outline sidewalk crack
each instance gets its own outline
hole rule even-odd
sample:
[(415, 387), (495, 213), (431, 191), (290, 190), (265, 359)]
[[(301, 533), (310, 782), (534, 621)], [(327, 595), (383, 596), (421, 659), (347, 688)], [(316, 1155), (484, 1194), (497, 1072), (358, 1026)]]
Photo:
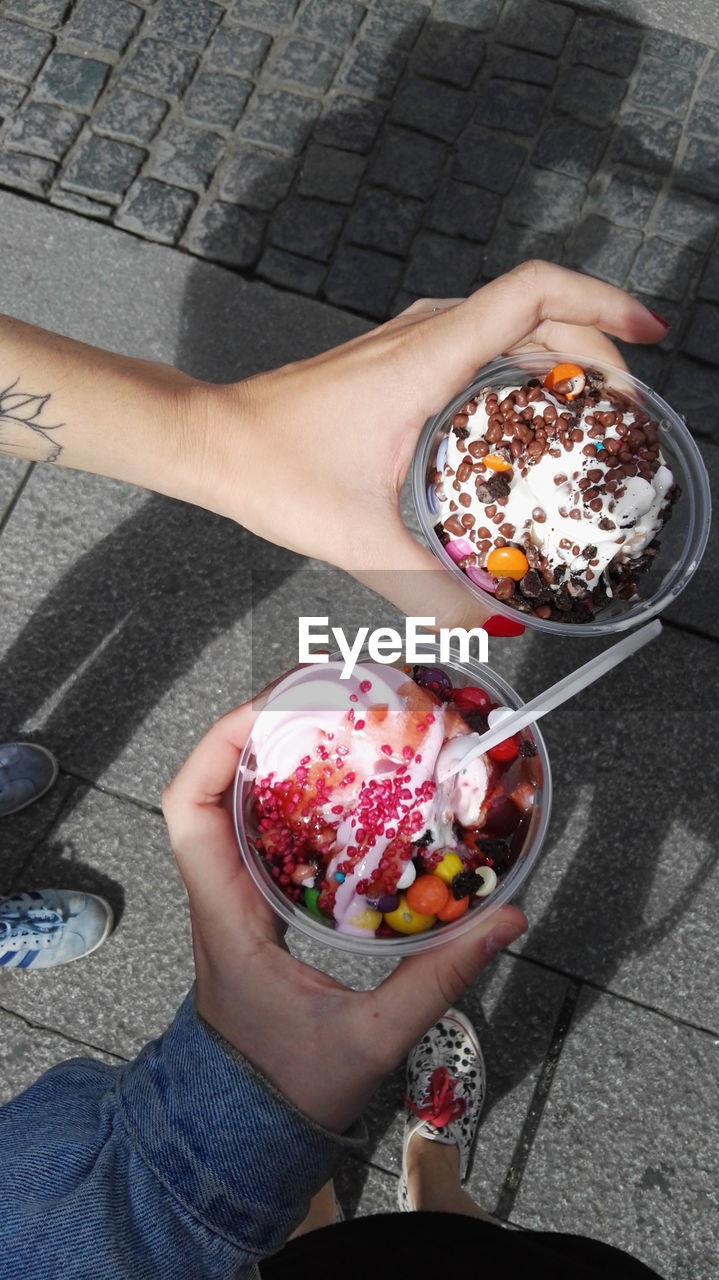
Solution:
[(509, 1219), (518, 1195), (536, 1135), (538, 1131), (565, 1041), (568, 1035), (578, 1001), (584, 984), (578, 980), (571, 979), (557, 1018), (551, 1040), (529, 1106), (494, 1213), (502, 1221)]

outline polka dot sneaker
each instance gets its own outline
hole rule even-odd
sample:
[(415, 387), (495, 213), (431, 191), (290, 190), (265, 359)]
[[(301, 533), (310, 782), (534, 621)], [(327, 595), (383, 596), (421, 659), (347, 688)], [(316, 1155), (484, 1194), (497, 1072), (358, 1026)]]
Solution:
[(0, 968), (30, 970), (59, 966), (89, 955), (103, 943), (112, 929), (113, 913), (108, 903), (101, 897), (77, 891), (48, 889), (16, 894), (0, 900)]
[(11, 815), (31, 804), (47, 792), (56, 780), (58, 769), (56, 758), (42, 746), (25, 743), (0, 744), (0, 817)]
[(462, 1185), (466, 1181), (486, 1089), (485, 1068), (481, 1048), (472, 1024), (461, 1012), (450, 1008), (419, 1041), (408, 1057), (406, 1080), (408, 1114), (405, 1125), (402, 1159), (402, 1171), (398, 1188), (398, 1200), (401, 1211), (413, 1211), (407, 1184), (407, 1151), (412, 1137), (418, 1135), (426, 1139), (458, 1146), (460, 1178)]

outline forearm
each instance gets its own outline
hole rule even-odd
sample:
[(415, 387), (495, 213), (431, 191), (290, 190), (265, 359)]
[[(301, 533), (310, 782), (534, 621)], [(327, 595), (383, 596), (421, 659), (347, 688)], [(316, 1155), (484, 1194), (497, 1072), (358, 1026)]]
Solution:
[(63, 1063), (0, 1111), (0, 1146), (14, 1155), (0, 1169), (0, 1238), (5, 1266), (30, 1280), (61, 1274), (65, 1280), (170, 1280), (181, 1274), (189, 1280), (228, 1280), (253, 1275), (256, 1262), (279, 1247), (305, 1214), (310, 1199), (334, 1169), (345, 1150), (358, 1146), (358, 1139), (329, 1134), (288, 1105), (252, 1069), (197, 1021), (188, 998), (165, 1036), (147, 1046), (135, 1061), (120, 1069), (86, 1061)]
[(7, 317), (0, 317), (0, 453), (33, 461), (46, 461), (108, 476), (191, 501), (201, 500), (206, 483), (211, 388), (171, 367), (109, 353)]

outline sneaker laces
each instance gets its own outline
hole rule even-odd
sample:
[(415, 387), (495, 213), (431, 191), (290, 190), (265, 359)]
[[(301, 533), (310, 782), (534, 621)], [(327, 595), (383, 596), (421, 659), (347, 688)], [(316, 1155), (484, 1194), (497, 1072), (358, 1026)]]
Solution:
[(17, 938), (34, 934), (48, 938), (62, 930), (65, 922), (59, 910), (41, 907), (24, 909), (0, 906), (0, 944), (9, 942)]
[(455, 1091), (458, 1083), (457, 1079), (453, 1078), (446, 1067), (440, 1066), (433, 1070), (430, 1076), (423, 1104), (418, 1107), (409, 1097), (405, 1097), (405, 1103), (409, 1110), (421, 1120), (437, 1128), (441, 1128), (464, 1115), (467, 1105), (466, 1097), (455, 1097)]

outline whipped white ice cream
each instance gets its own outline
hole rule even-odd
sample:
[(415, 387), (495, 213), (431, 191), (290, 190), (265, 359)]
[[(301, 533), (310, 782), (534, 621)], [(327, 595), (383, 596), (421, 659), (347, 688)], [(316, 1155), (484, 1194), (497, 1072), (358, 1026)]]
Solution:
[(296, 671), (273, 690), (253, 729), (258, 812), (274, 813), (276, 783), (286, 783), (287, 807), (283, 812), (288, 825), (301, 831), (303, 823), (324, 827), (331, 856), (327, 869), (328, 878), (338, 874), (333, 913), (337, 929), (358, 935), (366, 934), (367, 896), (357, 891), (381, 865), (388, 850), (404, 838), (404, 866), (412, 857), (411, 843), (431, 832), (423, 847), (433, 849), (454, 844), (453, 827), (456, 820), (465, 825), (479, 824), (490, 781), (490, 768), (480, 755), (467, 769), (441, 784), (437, 783), (438, 762), (449, 750), (463, 755), (476, 739), (452, 704), (440, 705), (405, 673), (389, 666), (365, 663), (349, 679), (339, 680), (342, 662)]
[[(506, 544), (529, 550), (530, 566), (542, 570), (544, 587), (568, 581), (593, 593), (607, 568), (636, 560), (655, 539), (665, 520), (674, 479), (658, 447), (657, 425), (625, 396), (596, 384), (577, 404), (551, 392), (535, 381), (535, 386), (515, 384), (496, 390), (487, 387), (477, 398), (476, 410), (448, 434), (447, 447), (438, 453), (435, 490), (439, 521), (450, 553), (465, 569), (483, 570), (492, 551)], [(484, 460), (500, 460), (496, 471)], [(601, 588), (611, 595), (611, 587), (605, 578)], [(464, 550), (477, 558), (468, 562)], [(519, 394), (519, 403), (506, 405)]]

